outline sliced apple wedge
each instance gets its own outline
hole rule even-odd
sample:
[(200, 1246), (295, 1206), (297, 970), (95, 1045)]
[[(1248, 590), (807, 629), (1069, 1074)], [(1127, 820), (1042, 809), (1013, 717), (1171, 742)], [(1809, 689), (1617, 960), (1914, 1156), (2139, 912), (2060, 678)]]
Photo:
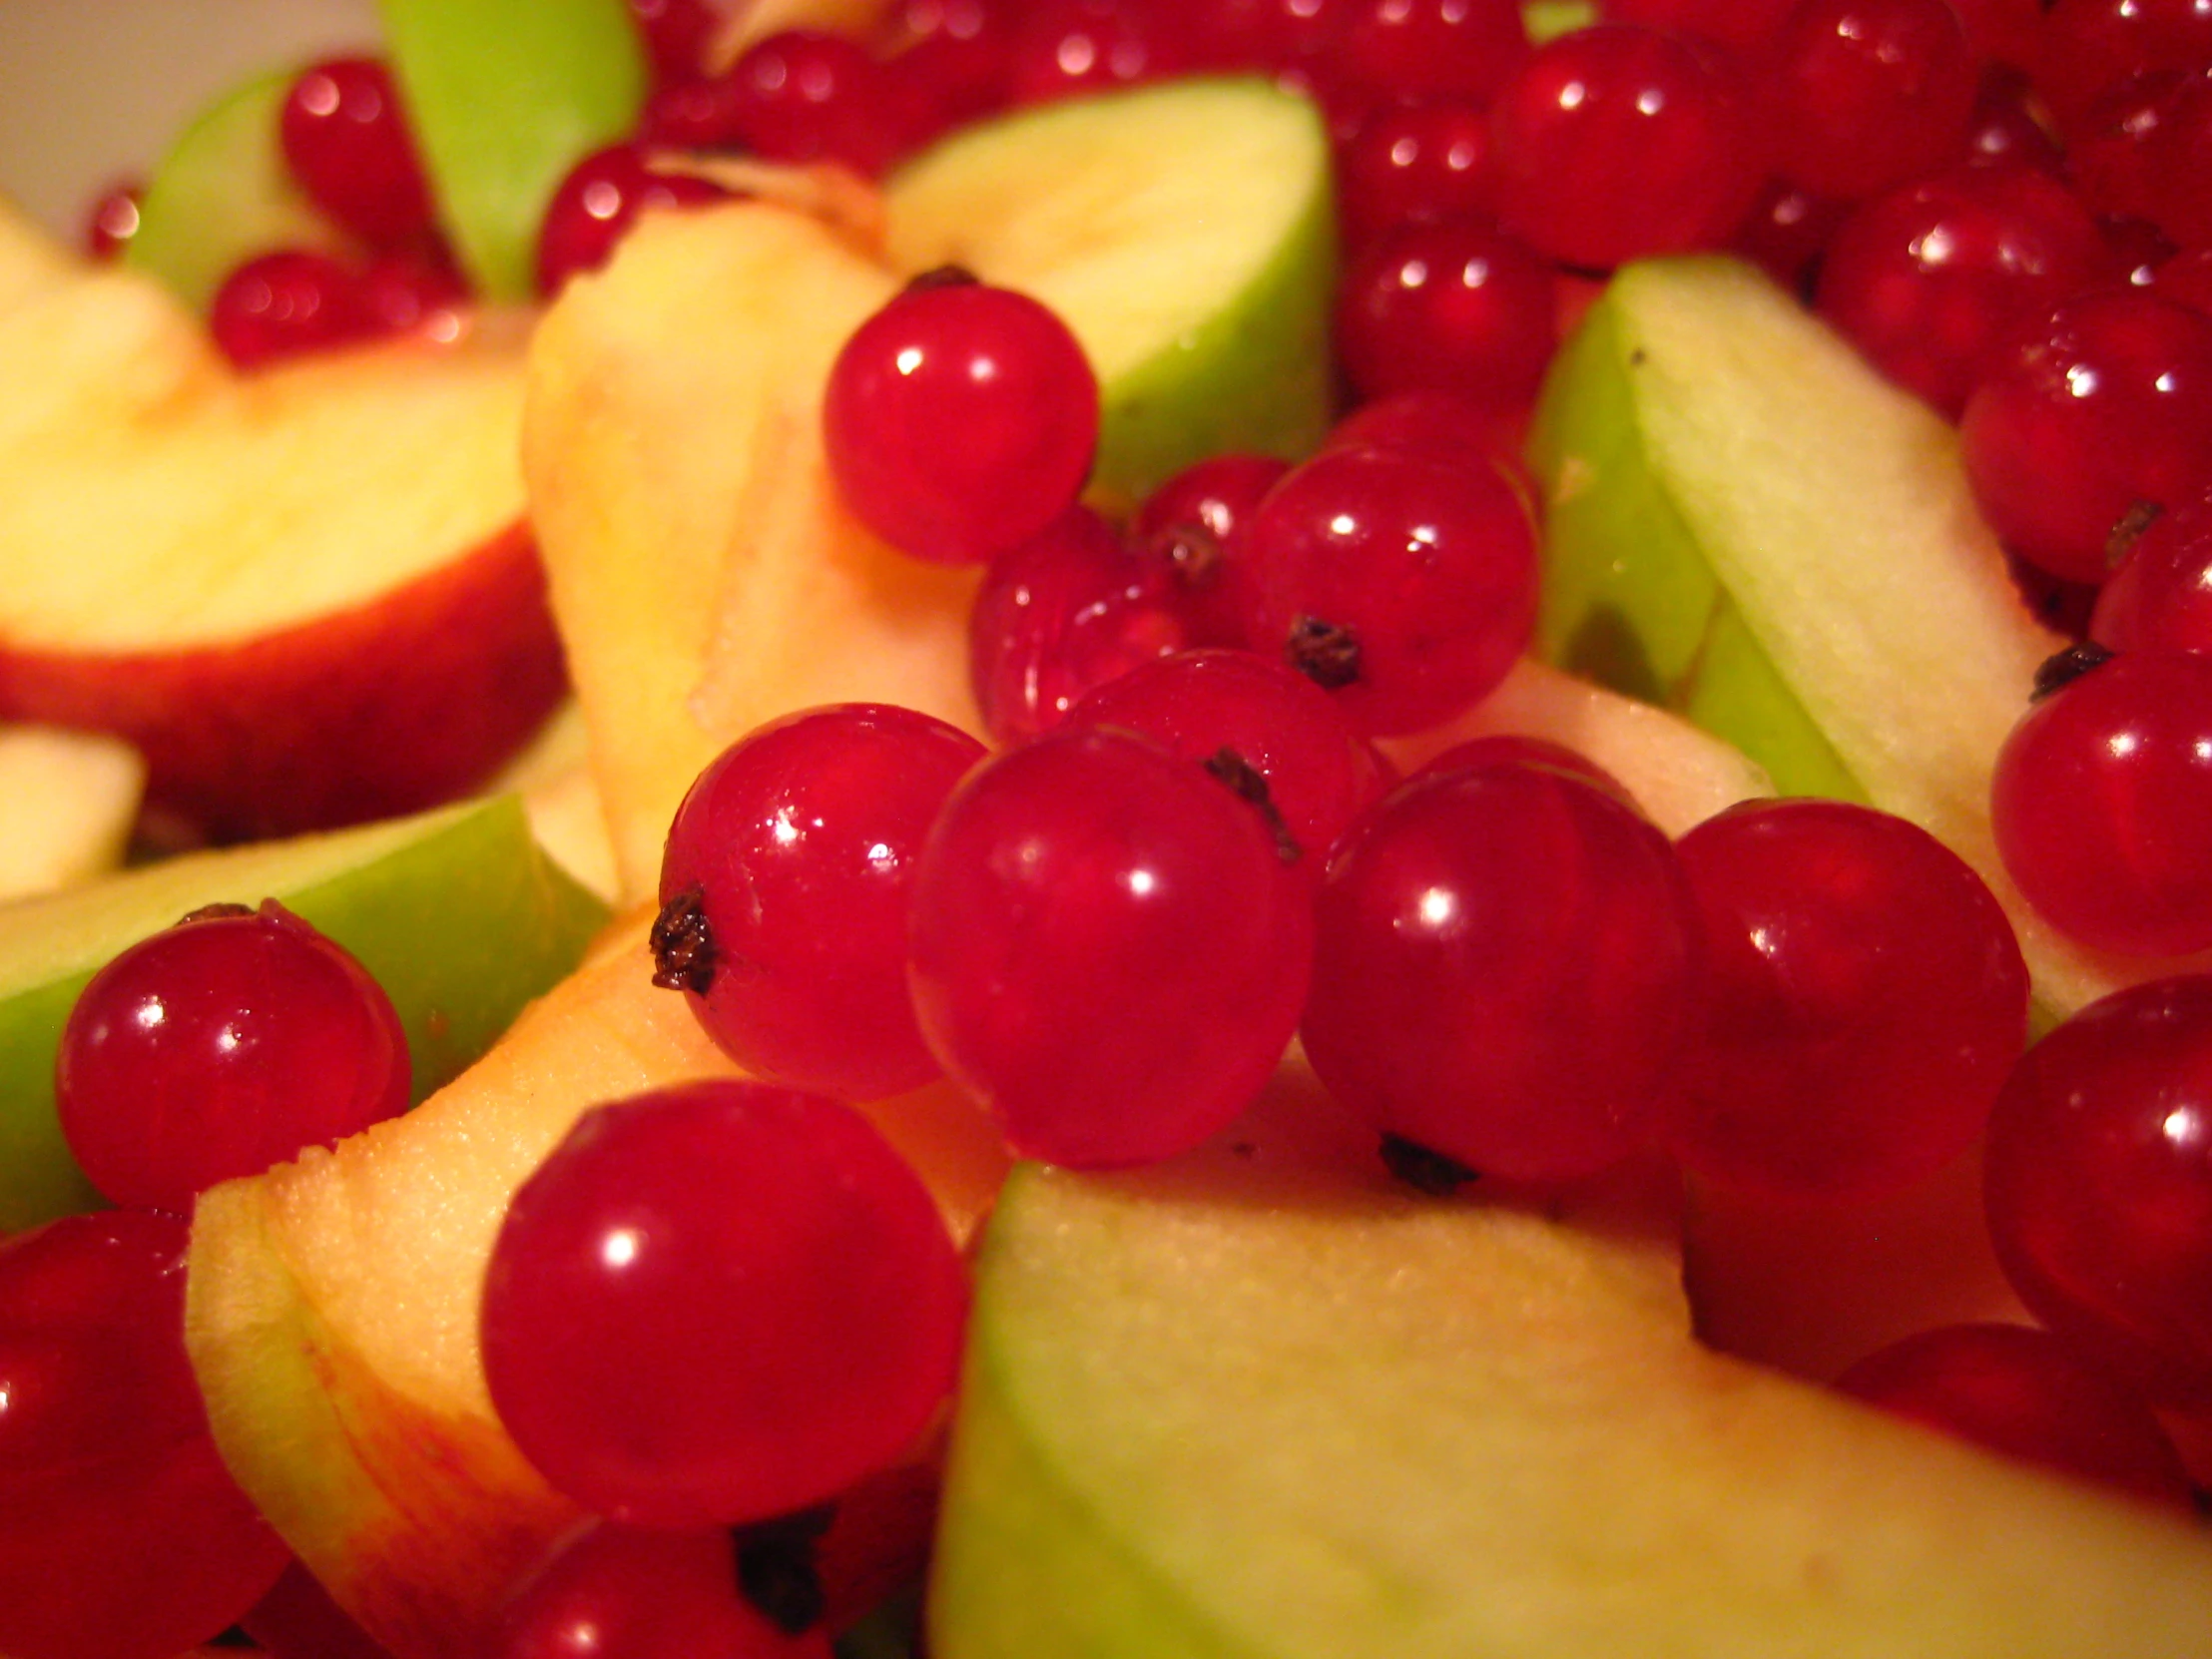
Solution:
[[(510, 1195), (582, 1112), (598, 1102), (670, 1081), (732, 1073), (681, 997), (652, 985), (645, 912), (610, 930), (581, 969), (523, 1015), (484, 1059), (417, 1111), (297, 1164), (210, 1191), (196, 1214), (188, 1287), (188, 1340), (218, 1443), (240, 1482), (336, 1600), (400, 1658), (481, 1659), (498, 1606), (513, 1584), (580, 1515), (530, 1470), (496, 1421), (482, 1377), (475, 1319), (485, 1263)], [(972, 1231), (1005, 1168), (996, 1135), (973, 1104), (942, 1084), (867, 1109), (928, 1182), (961, 1237)], [(868, 1541), (846, 1571), (861, 1579), (889, 1553), (916, 1553), (915, 1470), (899, 1470), (855, 1497), (841, 1523)]]
[(1107, 499), (1132, 503), (1181, 466), (1231, 448), (1300, 456), (1318, 444), (1332, 409), (1327, 315), (1336, 244), (1329, 141), (1319, 114), (1308, 100), (1256, 78), (1180, 81), (1051, 103), (959, 131), (898, 170), (885, 185), (887, 253), (905, 275), (952, 263), (1033, 295), (1062, 315), (1084, 346), (1101, 381), (1102, 421), (1094, 488)]
[(1617, 275), (1559, 355), (1540, 405), (1531, 448), (1547, 495), (1545, 593), (1537, 640), (1546, 658), (1672, 708), (1744, 749), (1783, 792), (1860, 799), (1918, 822), (1975, 865), (2012, 914), (2045, 1014), (2061, 1016), (2115, 987), (2176, 964), (2124, 961), (2071, 946), (2027, 907), (2000, 868), (1988, 823), (1989, 774), (2000, 743), (2026, 707), (2036, 666), (2065, 643), (2030, 614), (1970, 496), (1952, 427), (1874, 371), (1847, 343), (1751, 268), (1711, 258), (1634, 265)]
[(1672, 1247), (1661, 1238), (1489, 1204), (1427, 1201), (1312, 1157), (1290, 1130), (1260, 1120), (1201, 1156), (1139, 1175), (1088, 1178), (1026, 1167), (1011, 1179), (987, 1233), (930, 1597), (929, 1651), (939, 1659), (1424, 1656), (1497, 1659), (1943, 1655), (1948, 1659), (2211, 1655), (2212, 1538), (2195, 1526), (2015, 1466), (1703, 1349), (1689, 1336)]
[(276, 898), (353, 951), (390, 995), (407, 1031), (417, 1100), (428, 1095), (481, 1053), (521, 1007), (569, 969), (605, 916), (605, 908), (539, 853), (518, 801), (510, 796), (352, 830), (187, 855), (127, 870), (63, 892), (0, 907), (0, 1233), (21, 1228), (98, 1203), (70, 1157), (56, 1121), (53, 1092), (56, 1047), (70, 1008), (93, 973), (119, 950), (207, 903)]
[(520, 343), (482, 335), (450, 348), (397, 339), (241, 376), (217, 358), (196, 318), (146, 275), (77, 269), (0, 313), (0, 366), (17, 389), (0, 417), (0, 543), (9, 549), (9, 579), (0, 593), (0, 718), (119, 733), (148, 757), (150, 805), (196, 833), (229, 839), (389, 816), (450, 799), (481, 783), (551, 710), (563, 687), (561, 656), (528, 532), (516, 449), (523, 391)]

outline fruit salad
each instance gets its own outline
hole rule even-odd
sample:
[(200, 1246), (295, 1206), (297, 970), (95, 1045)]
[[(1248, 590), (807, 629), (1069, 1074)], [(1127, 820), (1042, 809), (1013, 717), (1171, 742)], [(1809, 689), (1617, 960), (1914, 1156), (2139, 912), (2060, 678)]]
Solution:
[(0, 918), (0, 1659), (416, 1659), (1501, 1655), (2212, 1655), (2212, 636), (2199, 631), (2212, 574), (2212, 25), (2183, 0), (378, 0), (369, 36), (245, 75), (58, 233), (1, 204), (1, 708), (74, 828)]

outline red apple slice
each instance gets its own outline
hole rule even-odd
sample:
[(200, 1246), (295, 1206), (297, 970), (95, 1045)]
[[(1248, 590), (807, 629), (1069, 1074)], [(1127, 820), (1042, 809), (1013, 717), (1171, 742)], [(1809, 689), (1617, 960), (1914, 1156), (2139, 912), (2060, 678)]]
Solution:
[[(0, 544), (10, 551), (9, 581), (0, 587), (0, 717), (118, 733), (147, 755), (149, 805), (200, 833), (224, 838), (290, 831), (397, 814), (453, 797), (485, 779), (553, 707), (562, 686), (561, 657), (524, 515), (520, 462), (521, 344), (490, 329), (453, 346), (401, 338), (243, 376), (219, 359), (196, 321), (150, 277), (78, 267), (29, 287), (0, 313), (0, 368), (12, 390), (0, 420)], [(17, 227), (0, 234), (0, 276), (52, 257)]]

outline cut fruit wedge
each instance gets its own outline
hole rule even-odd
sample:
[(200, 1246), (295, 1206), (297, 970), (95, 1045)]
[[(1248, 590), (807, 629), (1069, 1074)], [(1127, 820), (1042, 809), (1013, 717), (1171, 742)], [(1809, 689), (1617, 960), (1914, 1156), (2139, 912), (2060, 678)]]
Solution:
[(635, 123), (646, 93), (648, 69), (637, 29), (623, 0), (377, 0), (393, 71), (442, 226), (478, 290), (494, 300), (525, 301), (535, 292), (536, 249), (545, 208), (564, 175), (587, 153), (622, 138)]
[(184, 856), (120, 873), (77, 889), (0, 908), (0, 1233), (98, 1205), (61, 1139), (53, 1098), (54, 1057), (62, 1026), (82, 986), (114, 953), (205, 904), (276, 898), (352, 951), (390, 995), (407, 1031), (417, 1100), (447, 1080), (487, 1046), (523, 1005), (567, 972), (606, 913), (600, 903), (539, 854), (518, 800), (502, 798), (357, 830)]
[(148, 179), (138, 231), (125, 246), (125, 264), (161, 278), (188, 306), (203, 314), (224, 279), (245, 261), (281, 249), (305, 249), (342, 255), (355, 251), (345, 233), (317, 210), (289, 174), (280, 146), (279, 115), (294, 73), (289, 69), (258, 77), (219, 98), (185, 129)]
[[(401, 815), (477, 788), (558, 701), (563, 670), (534, 547), (526, 531), (517, 444), (522, 402), (522, 345), (486, 327), (453, 346), (396, 338), (239, 374), (216, 353), (200, 321), (150, 276), (76, 265), (0, 309), (0, 368), (14, 389), (0, 417), (0, 539), (12, 561), (0, 604), (0, 718), (122, 734), (147, 756), (151, 805), (210, 839), (235, 839)], [(0, 262), (19, 270), (44, 267), (29, 234), (0, 236)]]
[(1953, 429), (1912, 395), (1884, 380), (1841, 338), (1751, 268), (1712, 258), (1633, 265), (1617, 275), (1557, 358), (1539, 409), (1531, 448), (1547, 495), (1544, 603), (1537, 643), (1547, 659), (1673, 709), (1737, 745), (1770, 774), (1779, 792), (1862, 800), (1922, 824), (1974, 865), (2004, 902), (2020, 935), (2044, 1015), (2062, 1016), (2109, 990), (2177, 964), (2125, 961), (2075, 948), (2035, 916), (2002, 872), (1987, 818), (1990, 769), (2002, 741), (2026, 707), (2036, 666), (2066, 643), (2032, 616), (1970, 497)]
[(1139, 1175), (1089, 1178), (1025, 1167), (1010, 1180), (986, 1237), (929, 1606), (934, 1659), (1621, 1659), (1621, 1655), (1835, 1659), (2084, 1659), (2211, 1654), (2212, 1539), (2196, 1526), (2029, 1471), (1703, 1349), (1689, 1336), (1672, 1245), (1560, 1204), (1549, 1215), (1388, 1189), (1371, 1150), (1348, 1170), (1308, 1115), (1327, 1106), (1292, 1098), (1202, 1155)]
[[(480, 1659), (510, 1585), (582, 1517), (524, 1463), (494, 1415), (483, 1380), (476, 1319), (485, 1262), (512, 1193), (581, 1114), (597, 1103), (678, 1080), (734, 1074), (681, 997), (652, 984), (647, 912), (611, 928), (581, 968), (528, 1011), (479, 1063), (417, 1111), (262, 1177), (223, 1185), (203, 1197), (196, 1216), (188, 1282), (188, 1340), (218, 1445), (243, 1487), (336, 1600), (399, 1656)], [(999, 1141), (978, 1108), (945, 1084), (865, 1108), (927, 1182), (959, 1237), (972, 1233), (1005, 1168)], [(924, 1465), (891, 1471), (846, 1502), (829, 1548), (842, 1564), (830, 1589), (841, 1617), (860, 1583), (883, 1593), (882, 1568), (911, 1567), (922, 1545), (928, 1510), (912, 1500), (930, 1448), (915, 1448)]]
[(1059, 313), (1083, 343), (1101, 382), (1103, 409), (1095, 488), (1109, 500), (1134, 501), (1186, 463), (1232, 448), (1299, 456), (1317, 445), (1330, 413), (1328, 310), (1335, 247), (1330, 148), (1321, 117), (1308, 100), (1259, 79), (1188, 80), (1050, 104), (958, 132), (897, 171), (885, 185), (888, 258), (908, 276), (948, 263), (1035, 296)]

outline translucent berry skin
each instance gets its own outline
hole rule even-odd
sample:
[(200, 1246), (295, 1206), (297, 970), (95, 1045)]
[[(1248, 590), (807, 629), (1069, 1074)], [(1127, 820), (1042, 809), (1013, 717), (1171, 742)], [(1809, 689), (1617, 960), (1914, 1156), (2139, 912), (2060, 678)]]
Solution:
[(1557, 342), (1555, 281), (1553, 266), (1519, 241), (1484, 223), (1461, 219), (1408, 222), (1377, 235), (1352, 262), (1343, 276), (1335, 306), (1335, 337), (1343, 367), (1363, 399), (1421, 389), (1447, 389), (1495, 408), (1517, 410), (1531, 405)]
[[(1536, 539), (1528, 503), (1504, 468), (1404, 450), (1328, 449), (1301, 465), (1272, 491), (1253, 518), (1246, 540), (1255, 598), (1245, 637), (1253, 650), (1288, 658), (1332, 690), (1355, 723), (1372, 737), (1419, 731), (1470, 707), (1501, 681), (1526, 644), (1533, 619), (1537, 585)], [(1357, 659), (1316, 671), (1310, 646), (1318, 624), (1352, 645)]]
[(798, 163), (833, 161), (871, 178), (886, 170), (904, 141), (890, 78), (882, 65), (853, 40), (818, 29), (783, 30), (757, 42), (733, 65), (726, 78), (736, 93), (732, 111), (737, 136), (744, 148), (768, 160)]
[(1199, 767), (1128, 733), (1066, 728), (988, 762), (960, 787), (932, 831), (915, 878), (909, 978), (923, 1031), (949, 1074), (993, 1108), (1016, 1153), (1078, 1168), (1143, 1164), (1194, 1147), (1236, 1118), (1274, 1071), (1299, 1020), (1312, 954), (1311, 882), (1282, 853), (1261, 812)]
[(279, 113), (279, 141), (289, 169), (318, 207), (371, 245), (389, 246), (428, 234), (434, 226), (429, 191), (389, 68), (374, 58), (347, 57), (324, 60), (305, 69), (289, 87)]
[(274, 1584), (289, 1554), (236, 1486), (214, 1448), (183, 1341), (186, 1222), (182, 1217), (124, 1210), (63, 1219), (0, 1243), (0, 1647), (14, 1659), (165, 1659), (219, 1635)]
[(968, 633), (970, 684), (987, 733), (1001, 747), (1027, 740), (1059, 726), (1074, 702), (1095, 687), (1191, 643), (1194, 631), (1185, 587), (1171, 563), (1139, 557), (1110, 522), (1078, 503), (1035, 536), (994, 558), (971, 603)]
[(675, 814), (664, 854), (659, 895), (663, 904), (696, 890), (713, 952), (706, 991), (686, 987), (686, 998), (715, 1042), (750, 1072), (787, 1085), (852, 1100), (879, 1099), (926, 1083), (940, 1074), (914, 1023), (905, 985), (905, 917), (911, 868), (930, 825), (959, 778), (985, 756), (980, 742), (935, 717), (887, 705), (850, 704), (795, 713), (761, 728), (727, 750), (700, 774)]
[(1777, 1198), (1874, 1196), (1896, 1191), (1942, 1166), (1971, 1143), (2026, 1036), (2028, 977), (2005, 913), (1974, 871), (1935, 837), (1903, 819), (1837, 801), (1797, 800), (1734, 807), (1692, 830), (1678, 844), (1703, 914), (1709, 971), (1702, 1039), (1692, 1049), (1667, 1139), (1686, 1170), (1735, 1190)]
[(602, 267), (642, 213), (652, 210), (704, 205), (725, 199), (729, 193), (702, 179), (657, 174), (647, 166), (644, 151), (632, 144), (619, 144), (595, 151), (581, 159), (555, 190), (540, 228), (536, 277), (539, 294), (555, 295), (570, 277)]
[(2139, 984), (2094, 1003), (2045, 1036), (2016, 1067), (1990, 1115), (1985, 1168), (1985, 1197), (1992, 1240), (2010, 1283), (2035, 1316), (2092, 1360), (2159, 1399), (2201, 1410), (2212, 1401), (2212, 977), (2194, 975)]
[(1977, 62), (1951, 0), (1801, 0), (1771, 49), (1762, 89), (1774, 113), (1769, 122), (1777, 168), (1785, 177), (1818, 195), (1838, 200), (1860, 200), (1960, 160), (1978, 84)]
[(1518, 0), (1339, 0), (1326, 71), (1337, 88), (1337, 98), (1348, 105), (1365, 105), (1391, 98), (1457, 98), (1486, 102), (1528, 54), (1529, 44)]
[(1408, 220), (1475, 217), (1494, 213), (1490, 160), (1492, 142), (1484, 102), (1463, 97), (1392, 101), (1372, 111), (1342, 148), (1339, 165), (1340, 216), (1348, 248), (1356, 251), (1374, 237)]
[(2064, 1341), (2034, 1327), (1991, 1323), (1942, 1327), (1906, 1338), (1852, 1366), (1836, 1382), (1844, 1393), (2011, 1457), (2194, 1513), (2193, 1486), (2179, 1451), (2143, 1398), (2077, 1357)]
[(955, 1372), (967, 1294), (963, 1266), (926, 1189), (864, 1117), (830, 1099), (754, 1082), (718, 1081), (664, 1088), (590, 1111), (515, 1195), (490, 1256), (480, 1316), (490, 1398), (520, 1449), (554, 1486), (604, 1516), (644, 1526), (685, 1527), (757, 1521), (820, 1503), (904, 1452), (942, 1404)]
[(2046, 98), (2063, 131), (2070, 132), (2088, 106), (2102, 93), (2129, 78), (2160, 70), (2190, 73), (2212, 66), (2212, 9), (2199, 0), (2056, 0), (2046, 8), (2031, 70), (2037, 90)]
[(2212, 946), (2212, 658), (2191, 652), (2144, 650), (2118, 656), (2038, 701), (2010, 733), (1997, 758), (1991, 794), (1992, 825), (2004, 866), (2034, 908), (2068, 936), (2093, 947), (2140, 956), (2176, 955)]
[(1087, 478), (1098, 438), (1099, 404), (1096, 379), (1073, 334), (1048, 308), (1023, 294), (971, 281), (911, 285), (860, 325), (833, 362), (825, 397), (825, 432), (832, 474), (850, 510), (893, 546), (915, 557), (949, 563), (984, 561), (1040, 532), (1073, 503)]
[(2098, 591), (2089, 624), (2089, 638), (2115, 651), (2164, 650), (2212, 651), (2212, 488), (2160, 515), (2127, 543), (2121, 562)]
[(209, 326), (216, 343), (235, 366), (252, 369), (288, 357), (330, 348), (365, 336), (370, 331), (355, 272), (330, 256), (303, 250), (282, 250), (252, 259), (228, 274), (210, 301)]
[(1502, 223), (1544, 255), (1579, 270), (1606, 271), (1636, 257), (1725, 246), (1756, 197), (1767, 171), (1740, 71), (1690, 37), (1629, 25), (1600, 25), (1563, 35), (1536, 49), (1497, 95), (1492, 111), (1498, 211)]
[(2125, 516), (2141, 502), (2175, 506), (2212, 481), (2212, 317), (2157, 294), (2126, 290), (2085, 294), (2058, 304), (2041, 327), (1996, 359), (1969, 398), (1961, 423), (1962, 453), (1975, 497), (1994, 530), (2014, 553), (2058, 577), (2095, 584), (2107, 574), (2107, 541)]
[(57, 1049), (56, 1104), (63, 1133), (87, 1177), (114, 1203), (189, 1214), (195, 1195), (221, 1180), (258, 1173), (314, 1145), (326, 1146), (405, 1110), (411, 1094), (411, 1068), (404, 1030), (387, 995), (349, 953), (272, 899), (255, 911), (186, 920), (123, 951), (92, 978), (71, 1011)]
[(1380, 797), (1384, 786), (1383, 764), (1327, 693), (1288, 666), (1241, 650), (1217, 649), (1186, 651), (1146, 664), (1090, 692), (1073, 707), (1068, 718), (1077, 725), (1133, 731), (1188, 760), (1204, 762), (1227, 748), (1267, 783), (1270, 801), (1317, 876), (1335, 842), (1354, 820)]
[(734, 1541), (729, 1530), (662, 1531), (601, 1523), (575, 1537), (532, 1577), (504, 1611), (498, 1644), (488, 1659), (830, 1659), (830, 1640), (821, 1628), (788, 1635), (744, 1602), (739, 1592)]
[(1382, 1130), (1492, 1176), (1531, 1182), (1574, 1178), (1612, 1166), (1649, 1141), (1655, 1111), (1696, 1005), (1699, 946), (1690, 890), (1665, 836), (1620, 800), (1563, 771), (1509, 762), (1408, 780), (1352, 830), (1332, 857), (1317, 905), (1316, 979), (1301, 1033), (1307, 1055), (1334, 1096)]
[(2111, 261), (2095, 220), (2062, 183), (2028, 167), (1979, 164), (1918, 180), (1859, 205), (1834, 232), (1815, 290), (1817, 308), (1886, 373), (1954, 421), (1991, 365), (2058, 302), (2103, 276)]
[(81, 244), (88, 257), (99, 264), (119, 260), (139, 230), (145, 187), (141, 181), (127, 180), (112, 185), (94, 200), (82, 221)]

